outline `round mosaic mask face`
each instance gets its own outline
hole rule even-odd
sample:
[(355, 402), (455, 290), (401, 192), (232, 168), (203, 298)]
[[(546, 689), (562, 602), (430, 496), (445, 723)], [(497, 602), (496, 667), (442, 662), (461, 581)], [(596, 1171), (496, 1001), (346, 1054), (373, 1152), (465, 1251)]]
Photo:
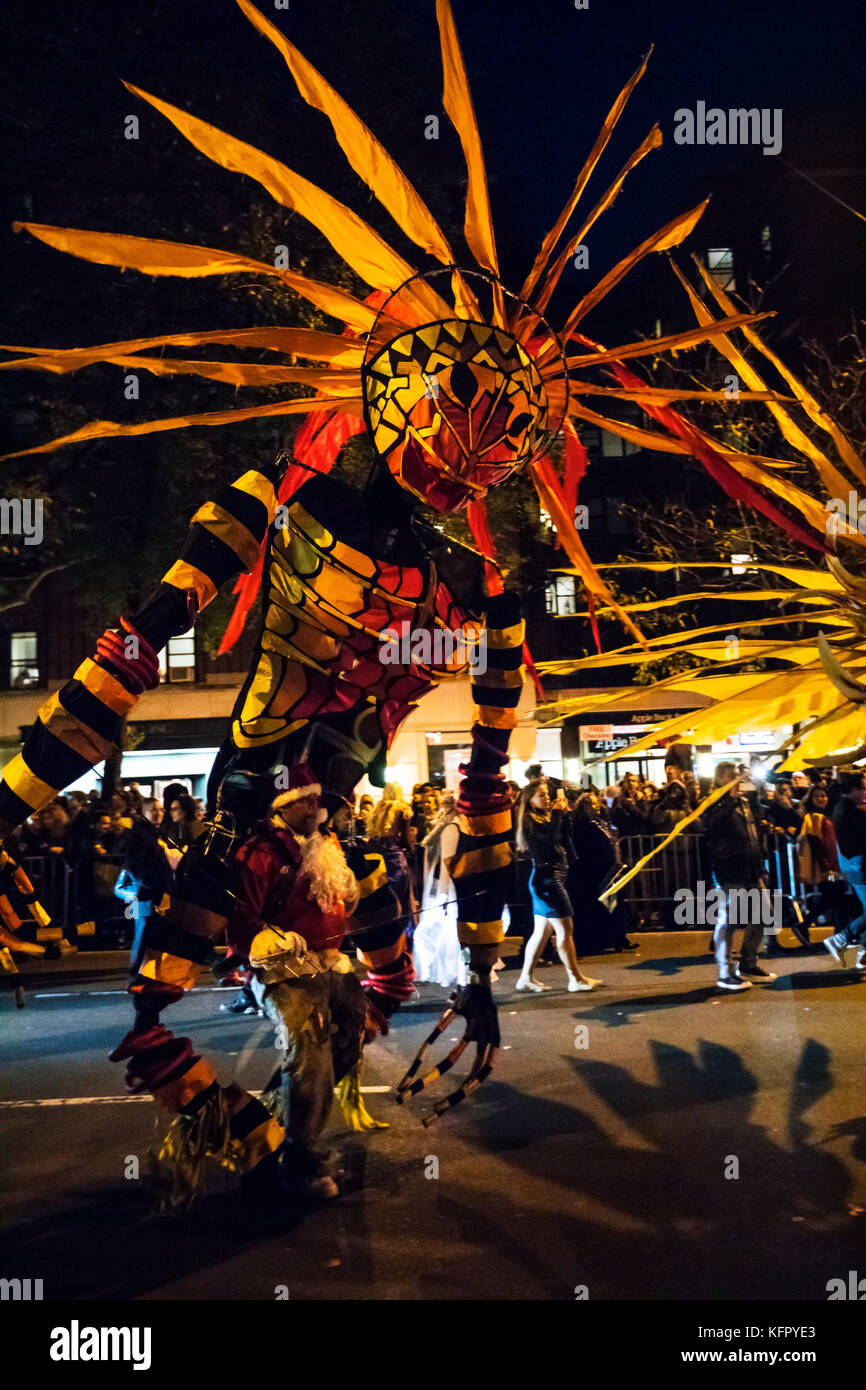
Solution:
[(365, 410), (372, 443), (400, 485), (442, 512), (453, 512), (479, 497), (541, 451), (547, 439), (549, 407), (544, 384), (527, 350), (509, 333), (486, 324), (454, 319), (405, 330), (365, 363), (363, 374)]

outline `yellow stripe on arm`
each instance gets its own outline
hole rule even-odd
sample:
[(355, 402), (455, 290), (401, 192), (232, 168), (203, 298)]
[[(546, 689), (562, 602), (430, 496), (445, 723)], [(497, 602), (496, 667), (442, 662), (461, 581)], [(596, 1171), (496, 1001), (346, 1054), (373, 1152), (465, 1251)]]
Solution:
[(251, 571), (257, 562), (260, 547), (260, 543), (246, 525), (217, 503), (209, 500), (197, 510), (191, 519), (191, 524), (199, 524), (212, 535), (227, 545), (237, 556), (245, 571)]
[(182, 560), (178, 560), (162, 578), (162, 582), (183, 591), (190, 591), (195, 594), (199, 613), (210, 603), (217, 593), (216, 587), (212, 580), (202, 571)]

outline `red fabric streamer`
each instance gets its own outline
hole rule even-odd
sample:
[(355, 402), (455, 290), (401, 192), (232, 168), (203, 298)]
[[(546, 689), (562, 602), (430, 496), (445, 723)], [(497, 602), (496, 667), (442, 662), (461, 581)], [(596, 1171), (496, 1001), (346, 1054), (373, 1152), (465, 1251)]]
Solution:
[(563, 500), (570, 516), (574, 516), (577, 504), (579, 486), (586, 472), (589, 462), (588, 455), (572, 423), (567, 418), (564, 427), (564, 438), (565, 442), (564, 459)]
[(485, 558), (485, 574), (489, 595), (493, 596), (503, 592), (503, 586), (500, 572), (495, 562), (495, 547), (490, 533), (485, 504), (482, 499), (474, 499), (468, 503), (466, 510), (467, 521), (476, 546)]
[[(643, 410), (688, 445), (694, 457), (703, 464), (710, 474), (734, 500), (740, 501), (760, 512), (782, 529), (791, 537), (810, 549), (825, 553), (826, 547), (817, 536), (786, 516), (753, 485), (738, 474), (733, 466), (719, 453), (703, 441), (688, 422), (670, 407), (643, 405)], [(639, 389), (645, 385), (636, 375), (620, 364), (612, 364), (612, 371), (623, 386)]]
[(602, 649), (598, 625), (595, 610), (595, 599), (591, 592), (587, 591), (589, 619), (593, 636), (598, 654), (602, 654)]

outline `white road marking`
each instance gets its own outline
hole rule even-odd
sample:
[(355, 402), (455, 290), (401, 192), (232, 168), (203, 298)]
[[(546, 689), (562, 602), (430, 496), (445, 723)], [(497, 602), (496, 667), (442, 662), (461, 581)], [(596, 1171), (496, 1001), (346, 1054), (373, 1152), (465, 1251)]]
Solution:
[[(34, 993), (31, 997), (35, 999), (42, 998), (123, 995), (128, 997), (129, 991), (125, 989), (121, 990), (94, 990), (65, 992), (53, 991), (38, 993)], [(221, 993), (230, 994), (231, 990), (218, 986), (212, 987), (194, 987), (185, 994), (208, 993)]]
[[(47, 1098), (32, 1100), (22, 1100), (0, 1101), (0, 1110), (16, 1108), (35, 1108), (88, 1105), (101, 1105), (125, 1103), (145, 1103), (154, 1100), (151, 1095), (122, 1095), (114, 1096), (77, 1097), (71, 1098)], [(392, 1087), (385, 1085), (360, 1087), (362, 1094), (385, 1094), (391, 1091)], [(253, 1091), (251, 1095), (257, 1095), (261, 1092)]]

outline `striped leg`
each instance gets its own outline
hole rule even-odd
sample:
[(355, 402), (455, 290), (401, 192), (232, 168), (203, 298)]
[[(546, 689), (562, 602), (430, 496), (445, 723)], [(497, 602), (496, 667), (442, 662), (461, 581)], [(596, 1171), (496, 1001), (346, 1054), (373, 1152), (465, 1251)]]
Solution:
[[(502, 770), (508, 759), (508, 744), (522, 685), (521, 657), (525, 631), (518, 597), (505, 592), (490, 598), (486, 618), (487, 670), (473, 678), (474, 716), (470, 762), (464, 767), (458, 804), (459, 837), (455, 853), (447, 864), (457, 893), (459, 940), (470, 952), (470, 982), (456, 993), (451, 1005), (420, 1049), (397, 1089), (398, 1104), (420, 1093), (455, 1065), (471, 1041), (477, 1045), (475, 1059), (465, 1083), (435, 1104), (432, 1112), (423, 1122), (426, 1126), (472, 1093), (490, 1074), (500, 1042), (498, 1017), (490, 986), (490, 973), (503, 939), (502, 915), (512, 857), (510, 842), (511, 810)], [(441, 1062), (428, 1073), (416, 1079), (424, 1052), (458, 1016), (467, 1020), (464, 1035)]]

